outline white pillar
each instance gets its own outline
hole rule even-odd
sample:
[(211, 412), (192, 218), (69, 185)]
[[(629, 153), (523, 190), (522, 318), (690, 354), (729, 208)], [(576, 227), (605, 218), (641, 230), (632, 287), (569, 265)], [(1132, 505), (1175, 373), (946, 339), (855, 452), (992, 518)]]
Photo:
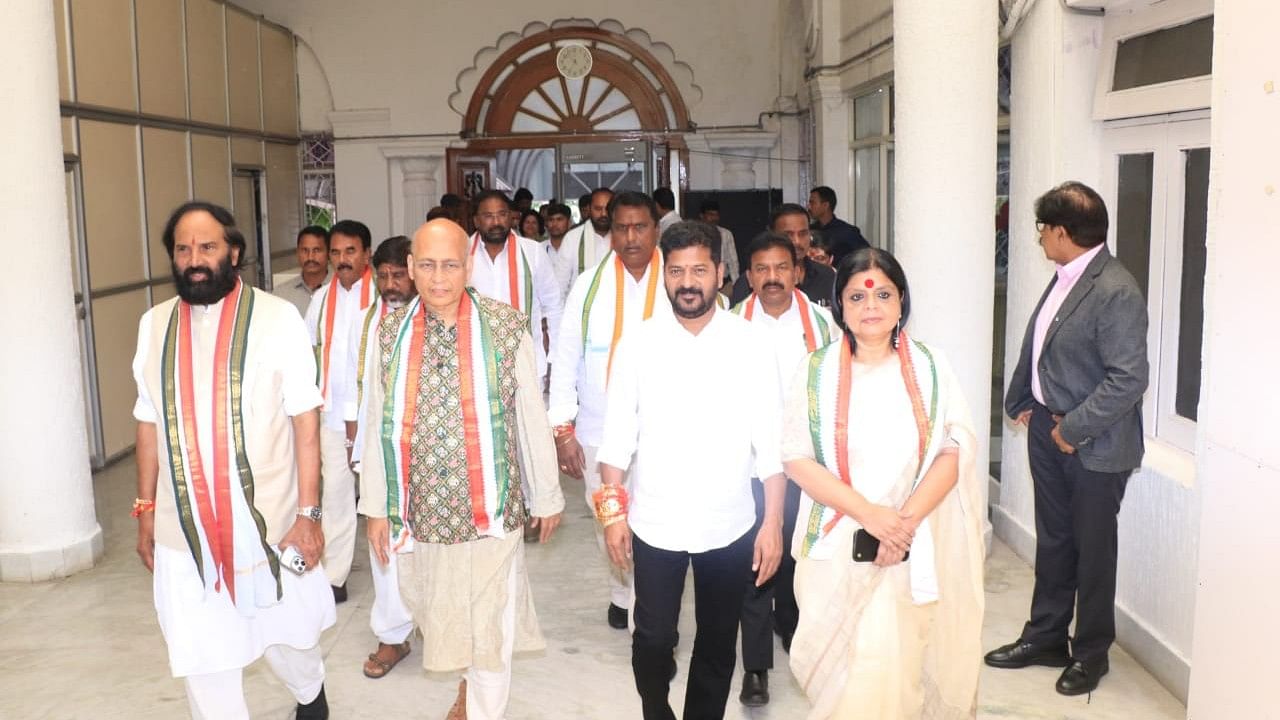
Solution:
[[(443, 178), (441, 170), (448, 142), (442, 140), (428, 141), (414, 139), (381, 143), (376, 146), (389, 176), (389, 234), (411, 235), (425, 220), (426, 213), (436, 204)], [(375, 238), (375, 245), (387, 236), (382, 235)]]
[[(92, 566), (102, 552), (102, 532), (96, 520), (84, 412), (84, 399), (70, 269), (71, 264), (63, 173), (53, 6), (47, 2), (0, 3), (0, 26), (14, 30), (0, 47), (0, 97), (6, 98), (6, 111), (0, 114), (0, 137), (6, 138), (4, 172), (0, 174), (0, 236), (14, 240), (6, 244), (8, 266), (17, 269), (0, 286), (0, 306), (7, 309), (0, 324), (5, 350), (0, 355), (0, 517), (0, 581), (34, 582), (63, 577)], [(38, 297), (40, 312), (27, 312)]]
[[(811, 110), (814, 114), (816, 135), (814, 184), (832, 187), (839, 201), (850, 203), (849, 163), (850, 153), (850, 114), (852, 102), (841, 87), (841, 81), (838, 76), (818, 75), (810, 81)], [(800, 203), (806, 202), (811, 188), (802, 188)]]
[(994, 210), (996, 170), (997, 4), (988, 0), (897, 0), (893, 15), (896, 127), (895, 245), (913, 293), (910, 333), (941, 348), (950, 360), (972, 411), (979, 442), (977, 466), (984, 475), (988, 466), (994, 276)]
[(405, 157), (400, 160), (403, 180), (402, 185), (404, 204), (404, 224), (405, 234), (410, 234), (425, 221), (426, 215), (438, 197), (435, 176), (441, 158), (435, 157)]
[(708, 149), (718, 156), (720, 172), (716, 187), (727, 190), (753, 189), (757, 187), (757, 162), (763, 160), (762, 172), (770, 173), (768, 159), (779, 140), (777, 132), (770, 130), (755, 131), (713, 131), (704, 136)]
[(1203, 351), (1204, 369), (1198, 427), (1197, 476), (1203, 487), (1188, 718), (1238, 718), (1267, 716), (1276, 707), (1275, 666), (1267, 651), (1280, 643), (1280, 623), (1275, 622), (1274, 600), (1280, 593), (1280, 564), (1276, 559), (1280, 530), (1274, 515), (1280, 504), (1280, 443), (1276, 442), (1272, 418), (1280, 400), (1280, 388), (1269, 377), (1280, 348), (1271, 313), (1280, 305), (1280, 287), (1273, 278), (1280, 261), (1276, 230), (1280, 225), (1280, 126), (1280, 55), (1274, 37), (1275, 22), (1280, 17), (1273, 0), (1218, 0), (1215, 9), (1210, 173)]

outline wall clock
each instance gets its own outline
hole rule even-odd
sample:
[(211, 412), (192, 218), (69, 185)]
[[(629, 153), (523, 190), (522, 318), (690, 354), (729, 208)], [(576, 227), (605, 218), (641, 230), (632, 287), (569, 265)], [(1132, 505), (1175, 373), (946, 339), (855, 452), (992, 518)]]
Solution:
[(591, 52), (585, 45), (577, 44), (569, 44), (562, 47), (557, 53), (556, 64), (560, 74), (569, 79), (580, 79), (589, 74), (593, 64)]

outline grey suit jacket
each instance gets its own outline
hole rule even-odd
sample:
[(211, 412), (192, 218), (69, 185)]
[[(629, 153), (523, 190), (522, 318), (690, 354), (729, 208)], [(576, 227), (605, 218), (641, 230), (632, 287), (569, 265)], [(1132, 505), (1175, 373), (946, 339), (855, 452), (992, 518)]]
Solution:
[[(1139, 467), (1144, 453), (1141, 407), (1148, 380), (1146, 301), (1132, 276), (1105, 246), (1084, 270), (1049, 327), (1039, 359), (1038, 372), (1047, 408), (1064, 416), (1059, 426), (1063, 438), (1076, 448), (1084, 467), (1097, 472), (1119, 472)], [(1047, 297), (1057, 281), (1056, 275), (1044, 292), (1028, 323), (1018, 362), (1005, 397), (1005, 410), (1012, 418), (1035, 404), (1031, 386), (1031, 359), (1036, 320)]]

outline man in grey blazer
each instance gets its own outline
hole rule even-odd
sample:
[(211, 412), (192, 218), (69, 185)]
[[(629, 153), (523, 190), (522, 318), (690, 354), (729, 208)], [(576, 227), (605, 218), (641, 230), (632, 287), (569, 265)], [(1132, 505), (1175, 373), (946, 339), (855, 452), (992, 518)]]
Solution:
[[(1018, 640), (986, 654), (986, 664), (1004, 669), (1040, 665), (1066, 668), (1055, 685), (1059, 694), (1076, 695), (1092, 691), (1109, 668), (1107, 654), (1115, 636), (1114, 605), (1117, 547), (1117, 516), (1129, 476), (1141, 463), (1144, 451), (1141, 407), (1148, 380), (1146, 301), (1135, 280), (1105, 246), (1108, 223), (1106, 205), (1094, 190), (1078, 182), (1067, 182), (1040, 196), (1035, 207), (1040, 244), (1057, 269), (1028, 324), (1019, 359), (1005, 398), (1005, 411), (1018, 423), (1028, 426), (1028, 451), (1034, 488), (1037, 538), (1035, 584), (1030, 617)], [(1075, 609), (1076, 631), (1068, 649), (1068, 632)]]

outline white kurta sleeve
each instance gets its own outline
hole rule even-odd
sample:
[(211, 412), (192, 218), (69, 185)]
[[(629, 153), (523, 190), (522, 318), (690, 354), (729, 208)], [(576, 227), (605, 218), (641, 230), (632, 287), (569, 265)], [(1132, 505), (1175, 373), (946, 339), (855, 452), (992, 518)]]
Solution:
[(546, 320), (550, 350), (547, 357), (554, 357), (558, 343), (558, 335), (563, 308), (564, 298), (561, 287), (557, 280), (555, 271), (548, 256), (536, 243), (525, 255), (530, 258), (532, 275), (534, 286), (534, 293), (541, 308), (542, 319)]
[(628, 469), (638, 444), (639, 422), (638, 416), (639, 378), (639, 359), (635, 355), (640, 351), (634, 341), (628, 342), (629, 338), (636, 338), (637, 332), (622, 336), (615, 351), (613, 369), (609, 380), (602, 442), (596, 456), (597, 461), (624, 470)]
[(147, 357), (147, 351), (150, 343), (152, 318), (154, 311), (149, 310), (142, 315), (139, 324), (136, 351), (132, 363), (132, 370), (137, 388), (137, 397), (133, 410), (133, 417), (140, 422), (156, 424), (159, 420), (158, 413), (147, 389), (144, 377), (144, 370)]
[(578, 391), (579, 373), (583, 371), (584, 342), (581, 321), (586, 294), (590, 284), (589, 280), (575, 283), (565, 302), (565, 310), (562, 316), (557, 340), (553, 345), (553, 353), (550, 357), (554, 370), (551, 375), (549, 402), (547, 414), (552, 426), (575, 420), (578, 410)]
[(294, 312), (279, 312), (276, 331), (271, 334), (275, 348), (271, 355), (274, 362), (278, 364), (283, 382), (282, 391), (286, 415), (294, 416), (322, 406), (323, 399), (315, 382), (316, 376), (315, 356), (312, 345), (308, 341), (308, 334), (301, 318)]
[(538, 377), (532, 337), (526, 333), (517, 350), (515, 368), (517, 385), (514, 400), (521, 465), (532, 494), (528, 501), (534, 517), (545, 517), (563, 512), (564, 500), (560, 485), (554, 441), (542, 399), (541, 386)]

